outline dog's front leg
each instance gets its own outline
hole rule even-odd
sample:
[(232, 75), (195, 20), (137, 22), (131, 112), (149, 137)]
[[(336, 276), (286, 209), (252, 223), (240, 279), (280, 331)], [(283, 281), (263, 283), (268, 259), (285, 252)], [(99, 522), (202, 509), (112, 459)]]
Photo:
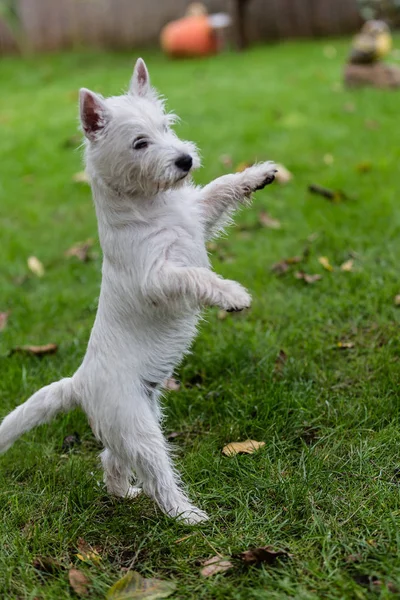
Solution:
[(225, 175), (211, 182), (203, 188), (202, 193), (203, 212), (207, 236), (211, 237), (224, 227), (230, 220), (232, 213), (237, 209), (239, 204), (249, 200), (252, 193), (263, 188), (274, 181), (276, 170), (274, 162), (264, 162), (250, 167), (239, 173)]
[(217, 306), (229, 311), (239, 311), (250, 306), (251, 302), (251, 297), (245, 289), (238, 282), (221, 278), (212, 271), (206, 268), (190, 267), (181, 267), (167, 261), (162, 267), (154, 271), (148, 278), (144, 291), (145, 295), (156, 304), (167, 304), (172, 300), (178, 300), (184, 298), (200, 306)]

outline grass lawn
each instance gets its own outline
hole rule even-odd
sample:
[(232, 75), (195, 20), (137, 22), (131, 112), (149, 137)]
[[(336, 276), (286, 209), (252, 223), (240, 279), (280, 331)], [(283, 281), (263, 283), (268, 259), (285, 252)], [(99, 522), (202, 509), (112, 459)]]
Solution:
[[(68, 583), (68, 567), (75, 564), (92, 582), (90, 598), (101, 598), (128, 567), (146, 575), (176, 581), (175, 599), (235, 600), (393, 597), (400, 587), (399, 402), (399, 311), (393, 297), (400, 292), (400, 188), (399, 93), (372, 90), (344, 91), (339, 83), (347, 42), (328, 42), (338, 50), (333, 59), (324, 55), (325, 42), (294, 43), (253, 49), (242, 55), (229, 54), (207, 61), (169, 62), (156, 53), (144, 53), (154, 84), (169, 98), (169, 104), (182, 118), (178, 134), (199, 143), (204, 165), (194, 178), (203, 184), (246, 161), (274, 159), (293, 171), (293, 181), (285, 186), (275, 184), (258, 193), (252, 208), (240, 214), (235, 225), (212, 249), (212, 262), (218, 273), (241, 282), (253, 292), (252, 310), (220, 319), (217, 309), (208, 310), (192, 352), (177, 372), (182, 388), (166, 396), (166, 432), (175, 432), (176, 461), (193, 500), (213, 517), (207, 525), (191, 529), (168, 519), (144, 496), (132, 502), (108, 498), (103, 487), (98, 461), (99, 448), (83, 414), (77, 411), (25, 435), (0, 461), (0, 598), (61, 600), (75, 596)], [(82, 168), (78, 141), (69, 139), (77, 132), (77, 90), (81, 85), (112, 95), (127, 86), (136, 54), (105, 54), (92, 52), (26, 59), (2, 58), (0, 64), (1, 177), (0, 182), (1, 251), (0, 311), (11, 311), (8, 324), (0, 336), (0, 409), (1, 417), (43, 385), (74, 372), (81, 361), (94, 318), (99, 288), (101, 259), (90, 189), (72, 181), (73, 175)], [(265, 544), (290, 550), (294, 558), (258, 568), (236, 564), (232, 571), (205, 579), (199, 575), (200, 562), (218, 553), (226, 556)], [(267, 443), (258, 453), (227, 458), (220, 452), (225, 443), (249, 438)], [(59, 353), (41, 358), (7, 353), (13, 346), (57, 342)], [(86, 264), (63, 255), (69, 247), (92, 236), (94, 259)], [(336, 204), (306, 191), (310, 182), (345, 191), (349, 199)], [(301, 254), (309, 247), (307, 261), (278, 277), (270, 267), (283, 258)], [(76, 557), (80, 537), (99, 550), (101, 563), (84, 563)], [(34, 568), (37, 557), (52, 557), (60, 563), (51, 574)], [(42, 279), (29, 272), (26, 259), (34, 254), (46, 268)], [(266, 210), (283, 225), (278, 230), (260, 226), (259, 213)], [(66, 453), (62, 448), (63, 437), (78, 432), (82, 443)], [(323, 277), (311, 286), (293, 276), (298, 269)], [(336, 270), (328, 273), (317, 260), (326, 255)], [(353, 271), (343, 273), (338, 266), (353, 257)], [(288, 357), (277, 369), (276, 359), (282, 349)], [(234, 167), (224, 166), (223, 154), (231, 158)], [(352, 348), (338, 349), (338, 342), (354, 344)]]

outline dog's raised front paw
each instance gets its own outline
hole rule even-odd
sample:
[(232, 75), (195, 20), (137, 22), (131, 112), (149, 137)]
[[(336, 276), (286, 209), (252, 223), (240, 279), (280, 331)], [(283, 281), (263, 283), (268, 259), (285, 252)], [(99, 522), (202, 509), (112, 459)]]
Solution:
[(275, 163), (269, 161), (263, 163), (254, 165), (248, 168), (245, 172), (249, 177), (249, 186), (253, 192), (254, 191), (261, 190), (267, 185), (271, 184), (275, 180), (275, 175), (277, 171)]
[(244, 287), (237, 282), (229, 280), (224, 280), (224, 286), (220, 303), (219, 302), (220, 307), (228, 312), (237, 312), (250, 307), (251, 303), (251, 296)]

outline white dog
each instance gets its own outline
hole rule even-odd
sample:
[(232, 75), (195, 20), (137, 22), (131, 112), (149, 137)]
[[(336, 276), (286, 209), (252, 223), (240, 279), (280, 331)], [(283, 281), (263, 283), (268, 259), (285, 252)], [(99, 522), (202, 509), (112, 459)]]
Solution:
[[(74, 375), (44, 387), (5, 418), (0, 427), (0, 452), (7, 450), (20, 435), (37, 425), (50, 421), (58, 412), (79, 406), (86, 412), (94, 433), (106, 448), (101, 455), (107, 492), (118, 496), (134, 498), (143, 489), (166, 514), (192, 524), (205, 520), (208, 515), (193, 506), (181, 488), (179, 478), (174, 470), (160, 426), (160, 396), (164, 380), (172, 375), (194, 338), (201, 306), (217, 306), (228, 311), (237, 311), (250, 307), (251, 297), (239, 283), (221, 278), (210, 269), (205, 242), (226, 224), (234, 210), (256, 190), (274, 181), (274, 164), (269, 162), (250, 167), (243, 172), (221, 177), (202, 188), (190, 182), (190, 172), (200, 163), (194, 143), (180, 141), (171, 128), (175, 116), (165, 112), (163, 102), (150, 86), (148, 71), (141, 58), (136, 63), (128, 94), (106, 99), (86, 89), (80, 90), (80, 118), (86, 141), (86, 164), (92, 187), (103, 254), (102, 282), (98, 310), (85, 357), (82, 364)], [(135, 473), (136, 487), (130, 484)]]

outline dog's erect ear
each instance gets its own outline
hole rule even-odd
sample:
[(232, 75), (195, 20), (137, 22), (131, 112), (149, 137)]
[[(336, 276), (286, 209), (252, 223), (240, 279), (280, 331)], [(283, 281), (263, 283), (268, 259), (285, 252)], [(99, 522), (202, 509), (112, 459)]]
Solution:
[(130, 84), (129, 92), (134, 95), (145, 96), (149, 92), (150, 88), (150, 79), (149, 74), (147, 68), (143, 59), (139, 58), (136, 63), (134, 69), (133, 75)]
[(84, 88), (80, 88), (80, 117), (83, 130), (85, 135), (89, 140), (94, 141), (104, 128), (108, 121), (109, 115), (104, 100), (99, 96), (93, 92)]

